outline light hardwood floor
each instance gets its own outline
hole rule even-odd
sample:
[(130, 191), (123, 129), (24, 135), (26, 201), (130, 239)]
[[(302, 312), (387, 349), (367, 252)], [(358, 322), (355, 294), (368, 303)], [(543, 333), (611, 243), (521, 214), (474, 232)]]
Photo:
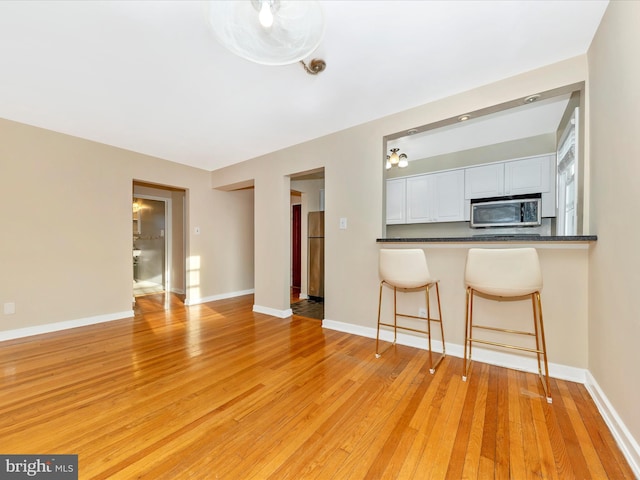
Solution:
[(140, 298), (135, 318), (1, 343), (0, 454), (78, 453), (80, 479), (433, 479), (490, 478), (535, 479), (622, 479), (634, 477), (583, 385), (552, 380), (553, 405), (546, 404), (536, 376), (474, 362), (469, 382), (461, 382), (461, 358), (447, 357), (434, 376), (429, 374), (425, 351), (399, 346), (388, 350), (380, 360), (374, 357), (374, 340), (322, 329), (319, 321), (297, 317), (281, 319), (251, 312), (253, 297), (248, 296), (184, 308), (179, 301), (172, 301), (169, 310), (162, 309), (162, 295)]

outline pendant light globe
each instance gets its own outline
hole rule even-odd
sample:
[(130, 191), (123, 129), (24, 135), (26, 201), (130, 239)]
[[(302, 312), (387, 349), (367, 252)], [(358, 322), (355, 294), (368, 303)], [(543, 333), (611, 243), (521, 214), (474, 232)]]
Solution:
[[(231, 52), (243, 58), (262, 65), (286, 65), (296, 63), (307, 57), (317, 49), (321, 42), (324, 32), (324, 15), (319, 1), (305, 0), (211, 0), (209, 4), (209, 23), (218, 41)], [(269, 27), (269, 19), (273, 21)]]

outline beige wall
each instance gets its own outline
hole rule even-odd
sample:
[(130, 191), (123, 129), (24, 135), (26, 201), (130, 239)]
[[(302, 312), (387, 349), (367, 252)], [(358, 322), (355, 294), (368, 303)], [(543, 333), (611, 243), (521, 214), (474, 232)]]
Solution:
[(589, 369), (634, 437), (640, 440), (640, 416), (638, 410), (640, 387), (638, 344), (640, 337), (640, 309), (636, 297), (640, 283), (640, 256), (637, 251), (640, 234), (637, 209), (640, 172), (640, 144), (638, 140), (640, 129), (640, 96), (637, 89), (640, 84), (640, 57), (637, 52), (640, 41), (640, 2), (611, 2), (588, 52), (591, 130), (590, 143), (591, 169), (591, 215), (592, 229), (598, 233), (598, 241), (590, 256), (589, 311)]
[[(375, 240), (382, 235), (383, 213), (383, 136), (413, 127), (430, 123), (546, 90), (585, 81), (587, 73), (586, 56), (581, 56), (522, 75), (346, 130), (236, 165), (212, 172), (212, 184), (216, 189), (254, 180), (256, 193), (256, 251), (256, 305), (282, 311), (288, 308), (289, 228), (282, 220), (289, 217), (289, 174), (325, 167), (325, 319), (363, 327), (375, 328), (378, 290), (377, 254), (380, 247)], [(550, 250), (544, 252), (544, 273), (548, 277), (545, 295), (545, 315), (549, 320), (548, 332), (552, 362), (585, 369), (587, 355), (586, 332), (587, 327), (586, 250)], [(428, 253), (437, 275), (442, 277), (448, 342), (463, 345), (464, 289), (462, 282), (463, 249), (433, 248)], [(340, 217), (347, 217), (348, 229), (338, 229)], [(579, 334), (567, 333), (567, 325), (573, 326)]]
[(16, 302), (16, 314), (0, 316), (0, 331), (17, 329), (131, 311), (132, 298), (131, 219), (132, 183), (134, 179), (187, 189), (187, 226), (200, 226), (202, 235), (187, 234), (186, 256), (198, 259), (198, 266), (191, 272), (188, 293), (193, 299), (249, 289), (253, 288), (253, 195), (252, 191), (222, 192), (210, 189), (210, 174), (205, 171), (5, 120), (0, 120), (0, 217), (2, 221), (0, 257), (0, 304)]

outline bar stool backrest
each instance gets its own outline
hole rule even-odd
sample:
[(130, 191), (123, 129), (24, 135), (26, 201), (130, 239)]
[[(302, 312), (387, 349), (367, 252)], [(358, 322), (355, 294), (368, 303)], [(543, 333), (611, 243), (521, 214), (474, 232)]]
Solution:
[(543, 284), (538, 255), (535, 248), (491, 249), (470, 248), (468, 252), (465, 273), (465, 282), (466, 286), (485, 294), (503, 297), (513, 297), (527, 295), (541, 290)]
[(381, 249), (379, 255), (379, 270), (380, 278), (390, 285), (400, 288), (416, 288), (436, 281), (436, 279), (432, 278), (429, 271), (424, 251), (420, 249)]

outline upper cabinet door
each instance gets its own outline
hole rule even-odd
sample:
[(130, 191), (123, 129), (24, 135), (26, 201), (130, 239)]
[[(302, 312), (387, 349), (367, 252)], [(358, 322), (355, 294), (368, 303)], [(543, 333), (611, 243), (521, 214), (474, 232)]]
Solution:
[(407, 223), (451, 222), (464, 220), (464, 169), (417, 176), (407, 178)]
[(433, 214), (432, 200), (433, 192), (433, 175), (420, 175), (407, 178), (407, 190), (406, 219), (407, 223), (424, 223), (434, 221)]
[(433, 179), (434, 201), (434, 213), (435, 221), (442, 222), (464, 221), (465, 217), (465, 208), (464, 194), (465, 174), (464, 170), (456, 170), (445, 172), (432, 175)]
[(542, 193), (549, 192), (550, 188), (550, 155), (519, 160), (511, 161), (505, 163), (505, 195), (516, 195), (532, 193)]
[(475, 167), (465, 169), (465, 199), (484, 198), (504, 195), (504, 163), (491, 164)]
[(402, 224), (406, 223), (406, 218), (405, 214), (406, 210), (406, 178), (400, 178), (396, 179), (391, 179), (386, 181), (386, 224)]

